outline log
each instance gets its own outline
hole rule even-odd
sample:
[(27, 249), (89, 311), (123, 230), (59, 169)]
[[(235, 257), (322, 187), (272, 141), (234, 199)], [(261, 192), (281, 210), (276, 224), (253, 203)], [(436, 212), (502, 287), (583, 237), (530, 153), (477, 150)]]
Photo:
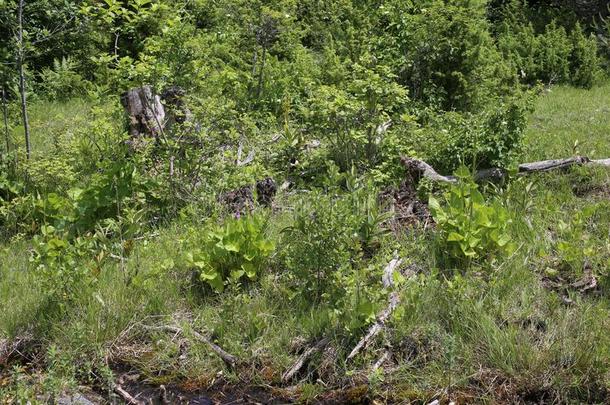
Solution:
[(393, 280), (394, 282), (393, 275), (395, 270), (399, 267), (403, 260), (399, 258), (393, 258), (388, 264), (385, 268), (382, 277), (382, 281), (384, 288), (388, 288), (393, 286)]
[(390, 351), (388, 350), (384, 350), (384, 351), (380, 357), (378, 359), (373, 366), (373, 371), (378, 370), (384, 363), (390, 359), (391, 355)]
[(415, 177), (417, 182), (421, 176), (435, 182), (450, 183), (456, 183), (457, 179), (452, 176), (445, 176), (441, 175), (434, 170), (429, 164), (421, 160), (408, 157), (401, 157), (401, 162), (405, 168), (409, 171), (413, 171), (417, 172)]
[[(191, 333), (195, 338), (209, 346), (210, 349), (223, 360), (226, 364), (232, 368), (237, 364), (237, 358), (227, 352), (207, 338), (201, 334), (194, 330)], [(167, 325), (161, 326), (145, 326), (145, 328), (155, 330), (160, 330), (184, 335), (183, 329), (177, 326)]]
[(518, 168), (519, 173), (543, 172), (557, 169), (561, 169), (569, 167), (575, 165), (583, 165), (591, 162), (591, 160), (586, 157), (575, 156), (577, 157), (562, 159), (556, 159), (520, 164)]
[(298, 373), (310, 356), (322, 350), (330, 342), (330, 338), (324, 338), (319, 341), (313, 346), (307, 349), (297, 360), (282, 376), (282, 381), (287, 382), (290, 380)]
[[(546, 172), (554, 170), (564, 169), (573, 166), (581, 166), (586, 165), (610, 167), (610, 158), (604, 159), (592, 160), (584, 156), (570, 157), (572, 158), (546, 160), (534, 162), (524, 163), (518, 165), (518, 175), (527, 175), (533, 173)], [(416, 171), (415, 179), (426, 178), (434, 182), (447, 183), (452, 184), (457, 182), (456, 176), (445, 176), (438, 173), (427, 163), (421, 160), (408, 157), (401, 157), (401, 162), (409, 172)], [(477, 171), (474, 175), (475, 182), (492, 181), (499, 181), (504, 179), (507, 175), (507, 171), (501, 168), (490, 168)]]

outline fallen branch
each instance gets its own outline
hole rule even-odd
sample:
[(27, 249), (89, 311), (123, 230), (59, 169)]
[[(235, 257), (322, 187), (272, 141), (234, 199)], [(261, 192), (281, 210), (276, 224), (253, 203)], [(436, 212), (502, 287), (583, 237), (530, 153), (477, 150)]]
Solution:
[[(237, 358), (227, 352), (207, 338), (201, 334), (193, 330), (191, 333), (195, 338), (204, 343), (230, 367), (235, 367), (237, 362)], [(184, 334), (183, 329), (179, 327), (170, 325), (166, 325), (162, 326), (144, 326), (148, 329), (159, 330), (176, 333), (177, 334)]]
[(388, 264), (385, 268), (383, 274), (382, 279), (382, 283), (385, 288), (390, 288), (393, 284), (393, 275), (395, 270), (399, 267), (403, 260), (399, 258), (393, 258)]
[(26, 335), (20, 336), (14, 339), (0, 339), (0, 365), (6, 366), (9, 360), (16, 354), (23, 357), (23, 352), (33, 339), (31, 335), (27, 334)]
[[(554, 170), (563, 169), (573, 166), (583, 166), (585, 165), (610, 167), (610, 158), (606, 159), (591, 160), (587, 157), (581, 156), (571, 157), (571, 158), (540, 161), (527, 163), (523, 163), (518, 166), (518, 175), (525, 175), (540, 172), (546, 172)], [(454, 176), (445, 176), (438, 173), (434, 168), (424, 161), (408, 157), (401, 157), (401, 162), (405, 168), (411, 172), (415, 171), (418, 175), (417, 178), (426, 178), (434, 182), (449, 183), (456, 183), (458, 179)], [(490, 168), (477, 171), (474, 176), (475, 181), (479, 182), (489, 180), (500, 180), (506, 177), (507, 173), (506, 170), (499, 168)]]
[(120, 395), (127, 404), (134, 405), (144, 405), (144, 401), (140, 401), (136, 399), (132, 396), (126, 391), (118, 384), (116, 384), (114, 388), (115, 392)]
[(286, 382), (290, 380), (298, 373), (310, 356), (320, 351), (330, 342), (330, 338), (324, 338), (319, 341), (313, 346), (307, 349), (297, 360), (282, 376), (282, 381)]
[(385, 325), (385, 323), (389, 317), (398, 305), (399, 301), (399, 295), (396, 291), (390, 294), (388, 306), (382, 312), (377, 318), (376, 322), (370, 327), (366, 335), (361, 339), (348, 356), (347, 360), (354, 358), (360, 351), (370, 343), (383, 328)]
[(388, 350), (384, 350), (384, 351), (377, 361), (375, 363), (373, 366), (373, 371), (378, 370), (386, 361), (390, 359), (391, 355), (390, 351)]

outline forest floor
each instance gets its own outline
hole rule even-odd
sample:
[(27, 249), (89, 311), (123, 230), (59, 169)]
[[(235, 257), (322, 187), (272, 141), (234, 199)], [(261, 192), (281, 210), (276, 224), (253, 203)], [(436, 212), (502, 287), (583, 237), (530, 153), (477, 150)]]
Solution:
[[(517, 249), (506, 259), (489, 265), (492, 270), (482, 274), (476, 269), (451, 279), (442, 278), (433, 254), (434, 238), (429, 229), (410, 228), (388, 236), (381, 245), (390, 258), (395, 250), (407, 268), (416, 268), (418, 274), (401, 283), (399, 307), (377, 339), (352, 359), (346, 358), (363, 334), (339, 328), (325, 308), (310, 308), (273, 273), (241, 292), (208, 297), (189, 284), (191, 275), (165, 271), (189, 247), (188, 239), (202, 223), (194, 214), (138, 237), (126, 258), (103, 265), (94, 292), (72, 297), (62, 320), (55, 319), (34, 278), (30, 254), (32, 240), (18, 239), (0, 246), (0, 342), (13, 345), (9, 353), (0, 353), (0, 402), (52, 402), (61, 399), (61, 403), (124, 403), (126, 395), (155, 403), (372, 403), (449, 403), (558, 403), (573, 402), (608, 403), (610, 397), (610, 169), (577, 166), (567, 171), (516, 178), (505, 188), (490, 191), (502, 197), (515, 220), (512, 233)], [(610, 83), (587, 91), (557, 86), (540, 96), (529, 123), (522, 162), (579, 155), (595, 158), (610, 158)], [(32, 113), (33, 134), (41, 133), (41, 127), (62, 133), (83, 119), (88, 108), (84, 102), (74, 101), (62, 106), (33, 106)], [(281, 377), (307, 349), (324, 337), (330, 338), (326, 345), (306, 359), (303, 368), (288, 382)], [(270, 233), (280, 234), (292, 196), (278, 196)], [(202, 332), (238, 360), (234, 366), (226, 365), (195, 332)], [(51, 138), (34, 139), (40, 151)], [(387, 350), (390, 354), (385, 362), (375, 365)], [(69, 402), (70, 393), (82, 395)], [(182, 332), (165, 328), (178, 325)], [(385, 267), (381, 261), (370, 266)]]

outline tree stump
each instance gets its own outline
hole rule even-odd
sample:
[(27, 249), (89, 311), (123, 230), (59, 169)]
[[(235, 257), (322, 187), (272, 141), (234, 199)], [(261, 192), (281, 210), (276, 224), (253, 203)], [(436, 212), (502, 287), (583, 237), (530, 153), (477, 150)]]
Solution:
[(144, 143), (147, 138), (157, 138), (164, 135), (166, 116), (165, 110), (159, 95), (154, 94), (151, 86), (146, 85), (141, 87), (132, 89), (124, 93), (121, 97), (121, 102), (127, 113), (129, 118), (129, 127), (130, 143), (134, 146)]

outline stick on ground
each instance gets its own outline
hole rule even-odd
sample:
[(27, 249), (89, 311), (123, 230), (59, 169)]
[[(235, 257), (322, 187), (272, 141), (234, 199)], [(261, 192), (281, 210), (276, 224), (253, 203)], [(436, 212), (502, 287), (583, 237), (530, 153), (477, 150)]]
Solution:
[[(193, 330), (192, 334), (195, 338), (209, 346), (211, 350), (223, 360), (227, 365), (234, 368), (237, 362), (237, 358), (227, 352), (207, 338), (201, 334)], [(183, 329), (177, 326), (167, 325), (162, 326), (146, 326), (147, 329), (160, 330), (171, 332), (179, 334), (184, 334)]]
[(348, 356), (346, 360), (350, 360), (353, 358), (375, 338), (383, 328), (385, 325), (385, 323), (389, 317), (396, 308), (400, 300), (398, 292), (394, 292), (390, 294), (388, 306), (382, 312), (377, 318), (376, 322), (370, 327), (366, 335), (361, 339)]
[(330, 342), (330, 338), (324, 338), (319, 341), (313, 346), (307, 349), (287, 371), (283, 374), (282, 379), (283, 382), (286, 382), (292, 379), (300, 370), (304, 365), (310, 356), (320, 351)]

